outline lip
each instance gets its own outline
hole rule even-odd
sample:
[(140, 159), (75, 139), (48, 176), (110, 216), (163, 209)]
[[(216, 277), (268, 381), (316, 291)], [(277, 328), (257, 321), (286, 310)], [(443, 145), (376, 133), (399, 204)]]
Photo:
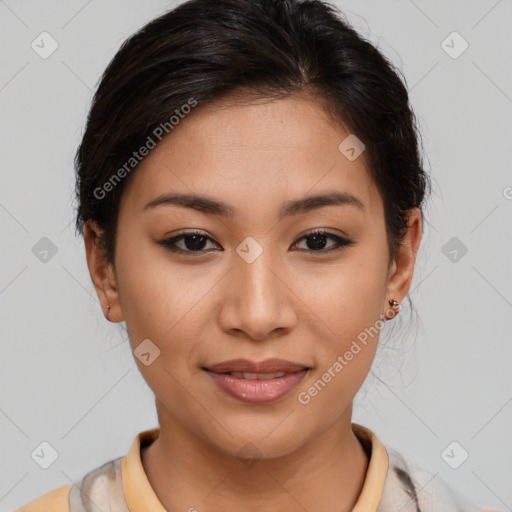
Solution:
[(257, 363), (247, 359), (236, 359), (222, 362), (205, 368), (207, 370), (216, 373), (239, 372), (264, 373), (275, 373), (279, 372), (292, 373), (298, 372), (310, 368), (306, 365), (276, 358), (271, 358)]
[[(219, 388), (231, 396), (243, 402), (253, 404), (263, 404), (277, 400), (285, 396), (303, 380), (310, 368), (304, 365), (273, 358), (258, 363), (244, 359), (226, 361), (203, 369), (213, 380)], [(246, 379), (231, 375), (225, 372), (272, 373), (282, 372), (286, 375), (262, 380), (258, 379)]]

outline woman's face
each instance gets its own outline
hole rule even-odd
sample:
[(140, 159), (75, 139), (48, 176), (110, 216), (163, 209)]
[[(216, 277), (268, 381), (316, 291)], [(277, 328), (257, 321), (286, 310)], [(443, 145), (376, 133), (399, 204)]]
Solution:
[[(409, 287), (420, 230), (419, 212), (413, 211), (412, 240), (399, 262), (390, 265), (385, 230), (383, 202), (360, 157), (348, 159), (338, 148), (349, 133), (330, 123), (318, 105), (296, 96), (281, 100), (241, 105), (198, 106), (144, 159), (127, 184), (120, 206), (114, 264), (116, 285), (105, 292), (97, 287), (102, 303), (110, 302), (113, 321), (125, 321), (137, 365), (156, 397), (160, 423), (180, 425), (225, 453), (236, 454), (249, 441), (263, 454), (272, 457), (289, 453), (350, 418), (352, 399), (365, 378), (374, 357), (382, 315), (389, 311), (388, 298), (403, 299)], [(309, 368), (298, 383), (283, 396), (260, 398), (250, 395), (236, 397), (220, 388), (206, 368), (235, 358), (258, 362), (275, 357)], [(197, 201), (194, 207), (164, 199), (165, 194), (197, 195), (225, 205), (231, 214)], [(354, 197), (352, 201), (307, 200), (323, 194), (332, 198), (335, 193)], [(182, 238), (166, 246), (162, 242), (196, 229), (201, 236)], [(283, 385), (276, 380), (267, 386), (274, 392)], [(310, 231), (325, 231), (315, 238)]]

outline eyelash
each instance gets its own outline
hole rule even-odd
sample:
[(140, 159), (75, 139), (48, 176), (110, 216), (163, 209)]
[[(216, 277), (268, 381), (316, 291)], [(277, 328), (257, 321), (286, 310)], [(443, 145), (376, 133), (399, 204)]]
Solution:
[[(306, 249), (305, 252), (324, 254), (339, 250), (352, 245), (356, 242), (322, 230), (313, 230), (315, 231), (308, 232), (295, 242), (294, 245), (303, 240), (318, 235), (323, 236), (334, 241), (338, 245), (333, 248), (316, 250)], [(171, 238), (158, 241), (158, 244), (162, 245), (171, 252), (195, 255), (199, 255), (208, 251), (201, 250), (197, 251), (186, 250), (176, 247), (176, 243), (181, 240), (196, 235), (201, 236), (211, 241), (214, 241), (210, 237), (199, 231), (188, 231)]]

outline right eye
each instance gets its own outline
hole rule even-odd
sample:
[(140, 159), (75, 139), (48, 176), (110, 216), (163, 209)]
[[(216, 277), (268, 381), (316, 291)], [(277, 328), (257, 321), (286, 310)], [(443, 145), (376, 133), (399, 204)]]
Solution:
[[(166, 239), (157, 242), (172, 252), (183, 253), (200, 253), (211, 252), (203, 250), (208, 241), (213, 241), (213, 239), (202, 232), (198, 231), (190, 231), (181, 233), (176, 236)], [(177, 243), (182, 243), (182, 247), (178, 247)]]

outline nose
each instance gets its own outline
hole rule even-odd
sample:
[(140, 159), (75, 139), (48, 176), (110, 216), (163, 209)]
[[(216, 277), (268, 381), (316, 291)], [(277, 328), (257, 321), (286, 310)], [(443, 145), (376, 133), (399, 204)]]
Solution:
[(281, 336), (292, 330), (297, 323), (298, 317), (295, 304), (298, 299), (294, 295), (290, 281), (290, 273), (285, 270), (284, 265), (276, 263), (276, 260), (265, 256), (268, 251), (264, 250), (257, 259), (249, 263), (242, 258), (235, 254), (233, 263), (234, 267), (230, 273), (230, 281), (226, 284), (219, 317), (219, 323), (224, 332), (240, 336), (244, 336), (253, 340), (264, 340), (277, 336)]

